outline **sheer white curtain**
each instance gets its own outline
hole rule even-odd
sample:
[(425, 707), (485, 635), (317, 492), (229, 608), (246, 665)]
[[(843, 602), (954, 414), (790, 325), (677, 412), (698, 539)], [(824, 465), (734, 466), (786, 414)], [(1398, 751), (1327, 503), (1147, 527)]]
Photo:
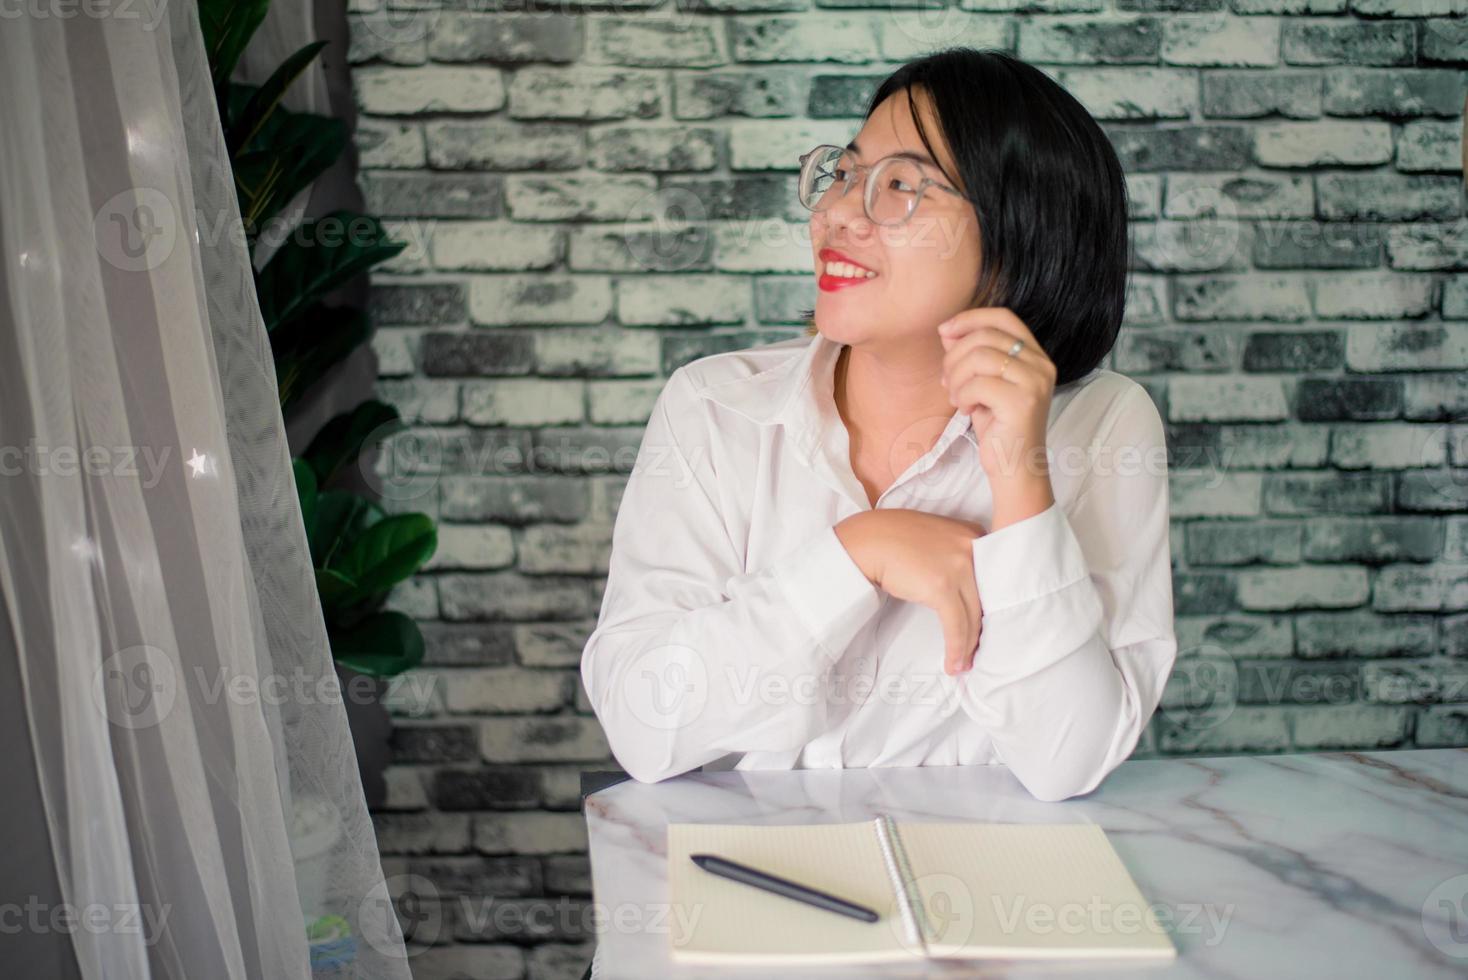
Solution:
[(271, 357), (255, 298), (194, 0), (133, 4), (22, 5), (0, 23), (0, 461), (0, 657), (14, 657), (30, 744), (5, 749), (33, 752), (55, 869), (67, 905), (101, 910), (93, 926), (68, 930), (82, 977), (409, 977), (401, 936), (386, 895), (324, 630), (290, 467)]

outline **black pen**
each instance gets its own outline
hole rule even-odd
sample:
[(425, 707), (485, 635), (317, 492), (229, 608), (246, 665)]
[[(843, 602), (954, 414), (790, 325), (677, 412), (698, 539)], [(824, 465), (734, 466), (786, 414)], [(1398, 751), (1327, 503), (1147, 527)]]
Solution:
[(879, 914), (871, 908), (850, 902), (825, 892), (710, 854), (699, 853), (690, 855), (692, 861), (706, 871), (817, 907), (868, 922), (878, 922)]

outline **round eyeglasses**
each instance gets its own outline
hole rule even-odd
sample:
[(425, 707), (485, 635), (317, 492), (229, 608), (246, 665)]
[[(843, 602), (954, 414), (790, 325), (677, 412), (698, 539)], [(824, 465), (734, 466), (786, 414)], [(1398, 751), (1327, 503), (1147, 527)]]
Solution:
[[(801, 167), (798, 187), (800, 203), (810, 211), (823, 211), (846, 194), (862, 171), (866, 171), (863, 199), (866, 216), (875, 223), (889, 227), (904, 224), (915, 211), (926, 189), (932, 187), (966, 200), (961, 192), (927, 176), (920, 163), (904, 157), (890, 156), (869, 165), (857, 164), (851, 151), (834, 145), (819, 145), (799, 157)], [(833, 184), (840, 184), (839, 190), (833, 194), (827, 193)]]

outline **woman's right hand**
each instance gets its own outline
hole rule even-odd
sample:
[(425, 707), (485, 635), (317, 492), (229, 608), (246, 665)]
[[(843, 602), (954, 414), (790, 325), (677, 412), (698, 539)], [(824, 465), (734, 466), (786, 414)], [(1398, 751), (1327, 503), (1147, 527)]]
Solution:
[(976, 523), (911, 509), (891, 508), (858, 512), (837, 523), (834, 528), (843, 545), (870, 582), (897, 598), (927, 606), (937, 612), (945, 637), (945, 672), (951, 675), (969, 669), (979, 641), (983, 613), (973, 568), (972, 541), (986, 532)]

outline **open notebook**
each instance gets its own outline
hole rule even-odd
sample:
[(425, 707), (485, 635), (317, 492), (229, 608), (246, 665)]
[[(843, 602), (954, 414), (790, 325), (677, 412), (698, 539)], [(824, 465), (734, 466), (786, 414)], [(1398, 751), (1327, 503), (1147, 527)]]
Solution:
[[(1031, 825), (966, 822), (897, 822), (885, 813), (866, 822), (804, 825), (669, 824), (667, 834), (672, 960), (713, 964), (839, 964), (929, 958), (1141, 957), (1163, 959), (1175, 957), (1175, 948), (1100, 827), (1088, 824)], [(871, 924), (814, 907), (702, 870), (688, 855), (702, 852), (717, 854), (874, 908), (882, 918)]]

